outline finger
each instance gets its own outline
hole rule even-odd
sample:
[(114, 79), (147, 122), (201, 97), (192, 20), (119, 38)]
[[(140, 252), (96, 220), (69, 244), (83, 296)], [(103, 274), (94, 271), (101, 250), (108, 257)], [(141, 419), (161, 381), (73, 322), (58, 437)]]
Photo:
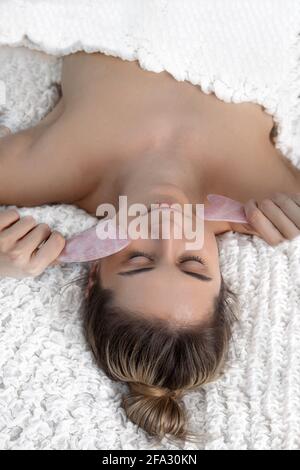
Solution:
[[(300, 208), (295, 201), (297, 199), (297, 195), (294, 195), (293, 199), (292, 197), (282, 193), (276, 193), (271, 199), (283, 212), (287, 217), (290, 220), (295, 224), (298, 229), (300, 229)], [(300, 195), (299, 197), (299, 204), (300, 202)]]
[(33, 252), (37, 249), (39, 245), (49, 237), (51, 233), (50, 227), (46, 224), (40, 224), (35, 227), (20, 240), (18, 241), (16, 246), (18, 250), (22, 252), (27, 253), (31, 256)]
[(0, 232), (0, 248), (3, 253), (7, 252), (14, 248), (17, 241), (36, 225), (35, 220), (31, 216), (27, 216), (14, 223), (5, 229)]
[(254, 229), (250, 224), (240, 223), (230, 223), (230, 226), (232, 231), (244, 234), (260, 236), (260, 235), (257, 230)]
[(246, 203), (244, 207), (246, 216), (248, 220), (251, 225), (260, 235), (267, 243), (273, 246), (278, 244), (283, 241), (284, 241), (284, 237), (282, 235), (272, 223), (261, 211), (257, 206), (256, 201), (252, 199)]
[[(293, 222), (283, 211), (280, 207), (275, 204), (271, 199), (265, 199), (258, 204), (259, 208), (263, 213), (272, 223), (279, 231), (285, 238), (290, 240), (298, 236), (300, 232), (297, 226)], [(293, 207), (289, 207), (289, 211), (292, 212)], [(288, 211), (287, 205), (286, 203), (286, 210)]]
[(2, 236), (14, 243), (18, 240), (24, 236), (38, 224), (32, 216), (25, 216), (20, 219), (1, 233), (0, 232), (0, 237)]
[(9, 210), (1, 211), (0, 214), (0, 231), (1, 231), (15, 222), (20, 219), (20, 214), (14, 209), (7, 209)]
[(59, 256), (65, 245), (65, 240), (62, 235), (58, 232), (54, 231), (41, 247), (33, 254), (31, 258), (31, 262), (33, 269), (37, 269), (37, 271), (41, 272)]

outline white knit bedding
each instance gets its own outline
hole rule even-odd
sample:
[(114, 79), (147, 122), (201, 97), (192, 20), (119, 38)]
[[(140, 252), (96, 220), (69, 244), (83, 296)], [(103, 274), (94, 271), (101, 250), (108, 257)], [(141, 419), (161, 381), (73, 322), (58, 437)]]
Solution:
[[(206, 93), (215, 92), (219, 99), (233, 102), (252, 101), (263, 105), (279, 124), (278, 148), (300, 168), (300, 46), (300, 3), (296, 0), (186, 0), (103, 0), (1, 0), (0, 8), (0, 77), (6, 88), (6, 103), (0, 104), (0, 122), (15, 131), (34, 125), (53, 107), (58, 98), (57, 86), (61, 75), (61, 56), (77, 50), (100, 51), (129, 60), (137, 59), (144, 69), (156, 71), (167, 70), (177, 79), (199, 84)], [(128, 420), (120, 406), (120, 395), (127, 387), (110, 381), (95, 365), (90, 351), (83, 338), (80, 314), (83, 285), (77, 278), (87, 274), (87, 264), (74, 264), (48, 269), (39, 278), (22, 280), (0, 279), (0, 449), (152, 449), (152, 440)], [(204, 432), (199, 443), (182, 445), (186, 449), (300, 449), (300, 238), (272, 249), (256, 237), (228, 233), (219, 237), (221, 268), (226, 282), (240, 295), (240, 323), (236, 325), (225, 376), (218, 381), (187, 395), (185, 401), (192, 429)], [(83, 211), (68, 205), (45, 205), (37, 208), (21, 208), (21, 214), (29, 213), (67, 236), (93, 225), (94, 219)], [(165, 440), (156, 449), (179, 449)]]

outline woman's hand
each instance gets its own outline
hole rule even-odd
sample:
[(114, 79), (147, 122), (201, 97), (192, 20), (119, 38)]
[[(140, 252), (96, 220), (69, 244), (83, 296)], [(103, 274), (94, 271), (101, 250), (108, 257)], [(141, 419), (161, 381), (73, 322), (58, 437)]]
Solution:
[(260, 203), (256, 203), (254, 199), (252, 199), (246, 203), (244, 207), (246, 215), (251, 226), (256, 234), (265, 240), (270, 245), (275, 246), (285, 240), (291, 240), (300, 235), (300, 193), (295, 194), (275, 193), (273, 196), (267, 199), (263, 199)]
[(65, 243), (63, 236), (59, 233), (51, 230), (47, 224), (38, 224), (32, 216), (21, 217), (15, 209), (10, 209), (0, 212), (0, 277), (12, 277), (16, 278), (35, 277), (41, 274), (59, 255), (64, 247)]

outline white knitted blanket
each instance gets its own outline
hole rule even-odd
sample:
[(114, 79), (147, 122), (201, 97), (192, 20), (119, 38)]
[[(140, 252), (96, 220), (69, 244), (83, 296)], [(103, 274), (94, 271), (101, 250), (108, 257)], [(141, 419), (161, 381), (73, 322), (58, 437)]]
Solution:
[[(189, 80), (226, 101), (253, 101), (265, 106), (279, 124), (278, 146), (300, 169), (300, 144), (297, 132), (300, 120), (299, 92), (300, 88), (300, 46), (296, 36), (300, 31), (300, 3), (296, 0), (242, 0), (152, 1), (109, 0), (105, 1), (53, 0), (1, 0), (0, 5), (0, 45), (24, 45), (61, 56), (77, 50), (100, 51), (131, 60), (137, 58), (145, 69), (156, 71), (167, 70), (178, 80)], [(87, 264), (50, 268), (36, 280), (1, 279), (0, 284), (0, 449), (152, 449), (152, 440), (126, 418), (120, 406), (120, 395), (127, 387), (110, 381), (95, 365), (82, 333), (80, 310), (83, 287), (78, 280), (66, 288), (67, 283), (87, 273)], [(300, 447), (300, 238), (273, 249), (258, 238), (229, 233), (219, 237), (222, 273), (229, 284), (239, 295), (241, 308), (240, 321), (236, 326), (225, 377), (185, 397), (191, 428), (204, 433), (197, 445), (187, 444), (181, 447), (187, 449), (295, 449)], [(0, 50), (0, 78), (6, 87), (6, 104), (0, 102), (1, 121), (15, 131), (35, 124), (52, 108), (58, 98), (57, 84), (60, 80), (61, 58), (20, 47), (14, 48), (3, 46)], [(33, 209), (23, 208), (21, 214), (30, 213), (68, 236), (93, 224), (95, 220), (83, 211), (68, 205), (45, 206)], [(164, 440), (158, 449), (178, 448)]]

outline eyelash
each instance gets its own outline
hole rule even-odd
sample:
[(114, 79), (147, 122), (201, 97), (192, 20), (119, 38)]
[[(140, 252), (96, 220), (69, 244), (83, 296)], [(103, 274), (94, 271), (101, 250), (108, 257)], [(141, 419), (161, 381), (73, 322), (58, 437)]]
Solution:
[(137, 257), (142, 256), (150, 260), (150, 261), (154, 261), (154, 257), (144, 252), (141, 252), (137, 251), (132, 253), (131, 253), (129, 257), (129, 259), (131, 259)]
[(198, 256), (192, 255), (190, 256), (183, 256), (179, 258), (179, 262), (181, 263), (189, 261), (195, 261), (200, 263), (205, 266), (206, 264), (204, 260), (200, 257)]
[[(179, 259), (179, 263), (183, 263), (189, 261), (195, 261), (200, 263), (205, 266), (206, 264), (204, 260), (198, 256), (192, 255), (190, 256), (181, 256)], [(132, 253), (131, 254), (129, 258), (130, 259), (137, 257), (142, 256), (150, 260), (150, 261), (154, 261), (154, 256), (152, 256), (144, 252), (141, 252), (137, 251)]]

